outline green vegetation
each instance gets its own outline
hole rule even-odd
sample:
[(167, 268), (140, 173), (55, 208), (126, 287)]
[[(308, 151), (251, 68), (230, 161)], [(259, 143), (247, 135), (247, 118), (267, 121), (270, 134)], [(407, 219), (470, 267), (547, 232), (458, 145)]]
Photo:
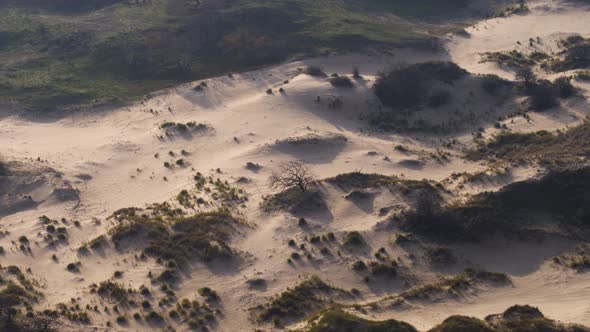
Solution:
[(210, 129), (208, 125), (200, 123), (197, 123), (193, 121), (192, 121), (185, 123), (165, 122), (160, 125), (160, 129), (167, 130), (173, 130), (181, 133), (185, 133), (189, 131), (205, 131)]
[(419, 286), (415, 287), (396, 296), (398, 298), (408, 301), (425, 300), (449, 296), (456, 296), (474, 286), (484, 284), (495, 286), (503, 286), (511, 284), (511, 280), (506, 274), (490, 272), (479, 270), (469, 269), (458, 275), (452, 277), (448, 277), (436, 283)]
[[(482, 320), (476, 318), (458, 315), (447, 318), (440, 324), (433, 328), (428, 332), (536, 332), (540, 331), (563, 332), (585, 332), (590, 331), (587, 327), (576, 325), (567, 325), (544, 317), (542, 313), (536, 308), (524, 305), (508, 308), (503, 314), (491, 315)], [(364, 319), (339, 309), (331, 309), (318, 312), (308, 320), (308, 326), (301, 331), (308, 332), (331, 331), (390, 332), (413, 332), (417, 331), (414, 327), (406, 323), (393, 320), (381, 321), (373, 321)]]
[(583, 69), (590, 68), (590, 38), (584, 38), (579, 35), (573, 35), (561, 41), (561, 46), (563, 50), (560, 54), (560, 58), (552, 60), (549, 64), (549, 66), (553, 71), (560, 72), (576, 69)]
[(487, 52), (482, 55), (482, 62), (493, 62), (499, 65), (505, 66), (513, 69), (517, 69), (525, 67), (530, 67), (535, 65), (544, 60), (548, 59), (549, 57), (546, 53), (534, 52), (528, 55), (523, 53), (516, 50), (505, 52)]
[(523, 2), (522, 1), (519, 5), (510, 6), (504, 9), (504, 10), (497, 14), (497, 17), (505, 17), (513, 15), (525, 14), (529, 12), (530, 10), (527, 5)]
[(344, 331), (367, 332), (416, 332), (417, 330), (409, 324), (395, 320), (379, 321), (372, 321), (364, 319), (338, 309), (333, 309), (320, 312), (309, 320), (309, 327), (304, 330), (306, 332), (337, 332)]
[(199, 294), (207, 299), (207, 301), (214, 302), (212, 301), (217, 301), (219, 298), (218, 294), (215, 291), (208, 287), (202, 287), (204, 288), (200, 288), (198, 291)]
[(573, 269), (579, 272), (584, 272), (590, 268), (590, 245), (586, 244), (582, 244), (577, 247), (572, 251), (553, 258), (553, 262), (557, 264), (568, 268)]
[(406, 194), (417, 191), (427, 192), (435, 196), (438, 196), (439, 185), (434, 182), (426, 180), (419, 181), (415, 180), (404, 180), (394, 176), (390, 176), (379, 174), (370, 174), (359, 172), (353, 172), (336, 175), (337, 176), (323, 180), (325, 182), (336, 186), (344, 190), (359, 190), (373, 188), (397, 186), (402, 193)]
[(433, 87), (436, 83), (442, 83), (451, 84), (455, 81), (467, 75), (466, 71), (455, 64), (451, 62), (444, 62), (434, 61), (411, 65), (406, 67), (396, 68), (388, 72), (382, 74), (377, 80), (374, 86), (375, 94), (384, 105), (395, 109), (400, 108), (413, 108), (428, 103), (430, 97), (437, 93), (437, 91), (432, 91)]
[(264, 212), (281, 211), (285, 211), (294, 212), (300, 209), (321, 208), (325, 207), (326, 205), (325, 201), (321, 193), (315, 188), (311, 188), (304, 192), (296, 187), (292, 187), (276, 194), (267, 196), (264, 197), (260, 207)]
[(492, 332), (496, 331), (490, 327), (487, 323), (479, 319), (470, 317), (455, 315), (457, 316), (452, 316), (446, 319), (440, 324), (436, 326), (428, 332)]
[[(571, 324), (565, 324), (546, 318), (537, 308), (526, 305), (516, 305), (509, 308), (502, 314), (489, 315), (483, 320), (471, 317), (457, 315), (449, 317), (441, 323), (428, 331), (431, 332), (536, 332), (540, 331), (563, 332), (585, 332), (590, 331), (587, 327)], [(320, 310), (307, 320), (307, 326), (299, 331), (308, 332), (331, 331), (390, 332), (413, 332), (417, 331), (414, 327), (406, 323), (394, 320), (380, 321), (375, 321), (364, 319), (338, 308)]]
[(539, 218), (530, 218), (531, 215), (545, 214), (567, 234), (588, 238), (590, 231), (590, 212), (586, 194), (590, 189), (590, 167), (571, 170), (561, 170), (552, 172), (540, 179), (513, 183), (496, 192), (488, 192), (477, 194), (464, 203), (453, 204), (446, 206), (440, 206), (434, 201), (426, 199), (413, 211), (407, 213), (403, 218), (401, 226), (403, 230), (446, 241), (483, 239), (496, 233), (525, 235), (531, 231), (538, 232), (542, 231), (534, 225)]
[(585, 332), (590, 331), (589, 328), (577, 325), (567, 325), (544, 317), (544, 316), (537, 308), (526, 305), (516, 305), (509, 308), (502, 314), (490, 316), (486, 317), (486, 322), (492, 327), (494, 331), (523, 332), (547, 331), (558, 332)]
[(467, 152), (467, 157), (472, 160), (493, 159), (504, 161), (512, 163), (519, 162), (536, 162), (548, 167), (555, 167), (559, 168), (577, 165), (581, 163), (590, 156), (590, 122), (586, 122), (562, 132), (552, 133), (545, 131), (541, 131), (533, 133), (515, 133), (503, 132), (494, 137), (490, 142), (481, 145), (476, 149)]
[(277, 324), (281, 323), (281, 320), (286, 321), (303, 318), (307, 314), (325, 307), (329, 305), (333, 298), (346, 296), (350, 295), (343, 290), (331, 286), (327, 284), (318, 277), (313, 276), (298, 285), (283, 292), (269, 302), (250, 309), (256, 320), (264, 322), (273, 322)]
[[(422, 24), (423, 19), (432, 23), (463, 14), (468, 6), (468, 0), (440, 1), (428, 0), (390, 2), (386, 1), (332, 0), (325, 2), (306, 0), (270, 1), (266, 0), (238, 0), (223, 2), (218, 6), (203, 5), (198, 1), (160, 0), (133, 4), (126, 1), (4, 1), (0, 5), (0, 56), (3, 60), (0, 70), (0, 103), (16, 102), (32, 107), (55, 108), (103, 102), (125, 102), (149, 92), (177, 83), (280, 61), (292, 55), (320, 53), (331, 50), (354, 50), (370, 45), (415, 44), (430, 45), (429, 34), (423, 32), (425, 27), (446, 31), (450, 28)], [(400, 20), (387, 19), (393, 14), (400, 16)]]
[(174, 309), (169, 312), (169, 317), (180, 322), (185, 322), (192, 330), (208, 330), (206, 326), (210, 326), (214, 322), (216, 318), (215, 316), (219, 311), (212, 308), (206, 303), (201, 303), (195, 300), (191, 301), (186, 298), (176, 302)]
[(346, 234), (343, 240), (343, 245), (351, 247), (360, 246), (364, 245), (366, 243), (365, 242), (361, 234), (357, 231), (351, 231)]
[(96, 292), (100, 296), (122, 304), (126, 304), (130, 295), (128, 291), (124, 286), (119, 283), (113, 282), (109, 280), (101, 282), (99, 285), (91, 285), (90, 289), (92, 293)]
[(120, 247), (131, 240), (140, 237), (146, 238), (148, 242), (144, 249), (144, 254), (158, 258), (163, 261), (171, 261), (182, 265), (193, 259), (208, 262), (217, 259), (227, 259), (234, 256), (234, 252), (227, 243), (231, 235), (241, 223), (226, 210), (220, 210), (209, 212), (204, 212), (186, 216), (179, 212), (167, 208), (153, 209), (151, 216), (139, 209), (132, 209), (117, 210), (113, 217), (118, 223), (108, 231), (114, 243)]
[[(37, 281), (28, 279), (18, 266), (11, 265), (6, 267), (0, 267), (0, 330), (5, 331), (19, 331), (28, 327), (32, 324), (44, 324), (51, 325), (49, 321), (45, 322), (44, 318), (36, 315), (32, 310), (32, 306), (43, 298), (43, 294), (37, 290), (39, 286)], [(22, 308), (26, 309), (26, 315), (22, 315)]]
[(340, 174), (335, 177), (324, 180), (326, 182), (337, 186), (345, 190), (350, 189), (361, 189), (372, 188), (389, 185), (393, 184), (398, 183), (399, 179), (394, 176), (387, 176), (379, 174), (369, 174), (358, 172), (353, 172), (351, 173)]
[[(578, 72), (575, 76), (576, 80), (583, 81), (590, 81), (590, 71), (586, 70)], [(1, 165), (0, 167), (0, 174), (2, 174)]]

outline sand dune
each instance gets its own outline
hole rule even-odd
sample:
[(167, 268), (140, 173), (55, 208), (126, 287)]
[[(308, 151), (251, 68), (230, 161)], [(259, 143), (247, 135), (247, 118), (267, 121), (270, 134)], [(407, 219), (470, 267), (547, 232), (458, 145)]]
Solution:
[[(157, 309), (157, 300), (165, 294), (146, 275), (157, 275), (169, 268), (153, 259), (139, 259), (140, 250), (116, 248), (106, 232), (117, 224), (110, 216), (119, 209), (168, 202), (171, 207), (196, 213), (228, 206), (249, 225), (230, 237), (239, 258), (233, 264), (191, 262), (174, 288), (176, 298), (205, 299), (196, 290), (206, 286), (215, 290), (222, 300), (212, 306), (223, 312), (209, 328), (221, 331), (276, 330), (270, 322), (255, 322), (247, 309), (263, 303), (312, 274), (346, 290), (357, 289), (361, 296), (347, 304), (379, 301), (414, 286), (429, 283), (471, 267), (506, 273), (514, 280), (511, 287), (485, 288), (471, 295), (358, 314), (371, 319), (399, 319), (426, 331), (454, 313), (482, 318), (516, 304), (536, 305), (548, 316), (564, 322), (590, 325), (588, 276), (552, 266), (550, 258), (570, 249), (578, 242), (555, 235), (540, 242), (505, 239), (475, 244), (449, 245), (458, 261), (443, 268), (433, 268), (425, 256), (431, 244), (396, 245), (392, 230), (397, 228), (396, 214), (415, 207), (426, 180), (440, 183), (443, 198), (457, 203), (478, 192), (497, 190), (510, 183), (536, 177), (543, 171), (534, 165), (513, 165), (505, 172), (494, 172), (487, 163), (463, 159), (463, 150), (474, 146), (473, 136), (482, 126), (484, 139), (501, 131), (501, 123), (514, 132), (563, 129), (580, 123), (590, 110), (584, 98), (577, 96), (546, 112), (513, 116), (523, 101), (509, 91), (499, 97), (488, 96), (477, 87), (480, 74), (494, 74), (513, 80), (513, 72), (480, 59), (483, 52), (525, 50), (529, 37), (542, 37), (544, 51), (555, 52), (558, 40), (573, 33), (590, 36), (588, 8), (561, 1), (533, 1), (528, 14), (486, 20), (466, 29), (470, 37), (450, 36), (443, 51), (397, 49), (387, 53), (337, 55), (291, 62), (268, 68), (190, 83), (154, 94), (133, 105), (101, 112), (83, 112), (32, 121), (20, 112), (8, 113), (0, 122), (0, 151), (11, 172), (0, 176), (0, 210), (2, 229), (11, 232), (0, 239), (5, 254), (0, 257), (3, 266), (14, 265), (30, 270), (27, 277), (38, 281), (45, 296), (36, 306), (45, 310), (75, 299), (83, 307), (114, 305), (90, 291), (90, 286), (111, 279), (138, 290), (144, 284), (155, 294), (151, 305), (165, 315), (171, 308)], [(373, 130), (362, 116), (382, 108), (371, 90), (379, 72), (388, 66), (434, 60), (452, 60), (472, 74), (446, 89), (453, 92), (453, 102), (441, 108), (425, 108), (408, 119), (434, 126), (444, 125), (448, 130), (435, 134), (428, 130), (385, 132)], [(259, 204), (278, 191), (268, 188), (268, 178), (284, 161), (304, 160), (317, 180), (354, 172), (392, 176), (390, 182), (361, 188), (344, 188), (325, 180), (315, 188), (322, 200), (321, 209), (306, 203), (290, 211), (263, 211)], [(367, 283), (351, 267), (357, 260), (371, 260), (383, 246), (387, 257), (399, 262), (404, 279), (379, 278)], [(71, 326), (71, 330), (158, 330), (161, 326), (133, 321), (130, 315), (144, 309), (129, 307), (127, 327), (115, 324), (117, 313), (99, 314), (90, 310), (91, 324)], [(307, 65), (320, 66), (325, 73), (351, 77), (353, 67), (358, 66), (363, 79), (354, 79), (352, 88), (334, 87), (327, 77), (315, 77), (303, 73)], [(227, 203), (212, 189), (195, 190), (197, 171), (211, 188), (227, 181), (227, 187), (245, 193), (247, 200)], [(67, 239), (50, 246), (46, 243), (46, 225), (38, 218), (44, 215), (66, 229)], [(177, 197), (182, 190), (207, 202), (194, 207), (182, 206)], [(355, 249), (343, 244), (350, 232), (359, 232), (366, 245)], [(105, 233), (105, 245), (81, 255), (79, 249)], [(310, 244), (310, 237), (332, 234), (337, 240)], [(18, 237), (27, 236), (31, 251), (19, 249)], [(171, 320), (167, 323), (180, 330), (189, 329), (182, 322)], [(81, 262), (77, 273), (66, 270), (66, 264)], [(589, 84), (576, 84), (587, 97)], [(295, 260), (293, 251), (310, 257)], [(252, 286), (252, 279), (265, 279), (261, 285)], [(121, 278), (112, 279), (116, 271), (124, 271)]]

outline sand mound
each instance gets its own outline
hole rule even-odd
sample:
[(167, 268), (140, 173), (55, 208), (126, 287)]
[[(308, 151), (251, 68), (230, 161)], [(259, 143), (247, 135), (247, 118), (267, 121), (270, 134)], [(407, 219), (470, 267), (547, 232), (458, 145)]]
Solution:
[(0, 162), (0, 215), (7, 215), (34, 208), (43, 203), (55, 203), (79, 200), (79, 193), (66, 181), (62, 178), (62, 174), (49, 167), (19, 162)]
[(343, 145), (348, 141), (346, 137), (340, 134), (330, 133), (318, 134), (312, 133), (301, 136), (291, 137), (285, 139), (277, 140), (276, 142), (276, 146), (281, 148), (284, 147), (307, 147), (311, 146), (316, 147), (324, 147), (339, 146)]
[(298, 159), (309, 160), (314, 160), (318, 159), (325, 160), (332, 160), (343, 150), (349, 140), (344, 135), (335, 133), (326, 132), (321, 134), (311, 133), (299, 136), (295, 136), (277, 140), (269, 148), (272, 150), (291, 155), (292, 156)]

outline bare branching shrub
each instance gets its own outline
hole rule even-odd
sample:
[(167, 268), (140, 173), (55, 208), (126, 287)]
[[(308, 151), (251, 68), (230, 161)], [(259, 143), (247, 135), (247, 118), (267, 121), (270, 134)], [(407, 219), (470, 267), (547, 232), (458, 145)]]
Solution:
[(315, 182), (315, 179), (308, 168), (303, 161), (297, 160), (286, 162), (280, 165), (279, 170), (273, 172), (269, 178), (269, 184), (271, 188), (283, 190), (287, 190), (293, 188), (297, 188), (302, 192), (306, 192), (310, 186)]

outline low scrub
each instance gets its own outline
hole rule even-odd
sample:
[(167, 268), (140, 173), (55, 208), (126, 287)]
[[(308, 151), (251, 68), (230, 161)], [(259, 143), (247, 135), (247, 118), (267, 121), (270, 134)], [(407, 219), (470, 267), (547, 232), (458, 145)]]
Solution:
[(483, 90), (487, 93), (491, 95), (495, 95), (503, 88), (512, 86), (512, 82), (504, 79), (496, 75), (491, 74), (489, 75), (483, 75), (481, 85)]
[(533, 133), (514, 133), (504, 132), (497, 135), (489, 142), (481, 145), (477, 148), (467, 152), (466, 157), (471, 160), (494, 159), (514, 163), (524, 162), (537, 163), (550, 168), (559, 168), (582, 164), (590, 155), (590, 122), (586, 122), (562, 132), (552, 133), (545, 131), (541, 131)]
[(332, 299), (345, 296), (350, 296), (347, 292), (329, 285), (319, 278), (314, 276), (304, 281), (298, 285), (283, 292), (269, 302), (250, 309), (256, 320), (264, 322), (274, 322), (276, 325), (282, 321), (289, 321), (302, 318), (308, 314), (329, 305)]
[[(516, 305), (507, 309), (504, 313), (486, 316), (485, 320), (472, 317), (458, 315), (450, 316), (438, 325), (427, 332), (536, 332), (540, 331), (555, 332), (589, 332), (589, 328), (573, 324), (565, 324), (546, 318), (537, 308), (526, 305)], [(367, 332), (417, 332), (414, 327), (406, 323), (394, 320), (376, 321), (368, 320), (354, 315), (341, 309), (321, 310), (308, 319), (308, 325), (301, 331), (310, 332), (337, 332), (344, 331)]]
[(183, 133), (191, 131), (205, 131), (210, 129), (208, 125), (192, 121), (190, 122), (184, 123), (168, 122), (164, 122), (164, 123), (160, 125), (160, 129), (167, 130), (173, 130), (178, 132)]
[(560, 72), (577, 69), (583, 69), (590, 68), (590, 38), (584, 38), (579, 35), (573, 35), (561, 41), (560, 43), (563, 50), (560, 54), (560, 58), (551, 62), (550, 67), (553, 71)]
[(435, 62), (417, 63), (408, 67), (396, 68), (387, 72), (381, 73), (374, 86), (374, 90), (375, 94), (385, 106), (393, 108), (411, 108), (419, 106), (428, 102), (428, 96), (434, 86), (438, 83), (442, 83), (451, 84), (455, 81), (467, 75), (466, 71), (455, 64), (451, 62)]
[(350, 78), (346, 76), (338, 76), (330, 79), (330, 83), (334, 86), (336, 87), (351, 88), (355, 85), (354, 84)]
[(323, 180), (326, 182), (337, 186), (343, 189), (363, 189), (372, 188), (394, 184), (399, 182), (398, 178), (394, 176), (389, 176), (378, 174), (370, 174), (359, 172), (352, 172), (350, 173), (340, 174), (334, 177)]
[(487, 52), (482, 55), (482, 61), (487, 62), (491, 62), (514, 69), (533, 66), (537, 64), (537, 60), (542, 57), (538, 55), (534, 56), (530, 56), (516, 50), (505, 52)]
[(506, 275), (502, 273), (497, 273), (480, 270), (469, 269), (458, 275), (452, 277), (448, 277), (436, 283), (415, 287), (398, 295), (397, 298), (407, 301), (412, 301), (431, 300), (440, 298), (457, 296), (466, 291), (480, 285), (503, 286), (509, 285), (512, 283), (510, 278)]
[(306, 191), (302, 191), (298, 188), (292, 187), (275, 194), (264, 197), (260, 206), (262, 210), (266, 212), (279, 211), (285, 211), (294, 212), (301, 209), (325, 208), (326, 204), (323, 196), (317, 189), (311, 188)]
[(173, 261), (179, 264), (183, 264), (193, 259), (209, 262), (215, 259), (226, 259), (234, 256), (234, 252), (227, 242), (238, 226), (243, 223), (230, 214), (227, 210), (222, 209), (216, 211), (199, 213), (188, 216), (180, 215), (164, 216), (157, 212), (151, 215), (135, 210), (128, 210), (134, 212), (123, 215), (118, 214), (116, 218), (119, 223), (109, 231), (112, 241), (119, 247), (133, 239), (140, 237), (146, 238), (148, 243), (143, 250), (145, 254), (167, 261)]
[(575, 270), (579, 272), (584, 272), (590, 269), (590, 245), (586, 244), (580, 245), (570, 252), (561, 255), (553, 258), (553, 262), (558, 265)]
[(495, 233), (512, 234), (517, 233), (526, 234), (532, 230), (539, 231), (534, 225), (537, 218), (531, 219), (530, 214), (545, 214), (553, 220), (565, 232), (571, 234), (576, 233), (576, 237), (587, 236), (590, 230), (590, 211), (588, 207), (586, 193), (590, 191), (590, 168), (581, 168), (574, 170), (565, 170), (552, 172), (540, 179), (514, 183), (507, 186), (497, 192), (488, 192), (475, 195), (466, 202), (444, 206), (439, 206), (435, 201), (426, 199), (416, 210), (408, 212), (403, 218), (401, 228), (406, 231), (424, 235), (446, 241), (467, 240), (479, 240), (490, 236)]
[(420, 181), (412, 180), (404, 180), (392, 175), (392, 176), (372, 173), (352, 172), (337, 175), (337, 176), (323, 180), (325, 182), (336, 186), (343, 190), (358, 190), (383, 187), (398, 186), (400, 191), (405, 194), (416, 191), (421, 191), (428, 192), (435, 196), (438, 196), (438, 185), (433, 182), (425, 180)]
[(406, 323), (397, 321), (392, 319), (384, 321), (371, 321), (356, 316), (339, 309), (333, 309), (320, 312), (309, 320), (309, 326), (303, 331), (310, 332), (337, 332), (344, 331), (367, 332), (417, 332), (417, 330), (412, 326)]

